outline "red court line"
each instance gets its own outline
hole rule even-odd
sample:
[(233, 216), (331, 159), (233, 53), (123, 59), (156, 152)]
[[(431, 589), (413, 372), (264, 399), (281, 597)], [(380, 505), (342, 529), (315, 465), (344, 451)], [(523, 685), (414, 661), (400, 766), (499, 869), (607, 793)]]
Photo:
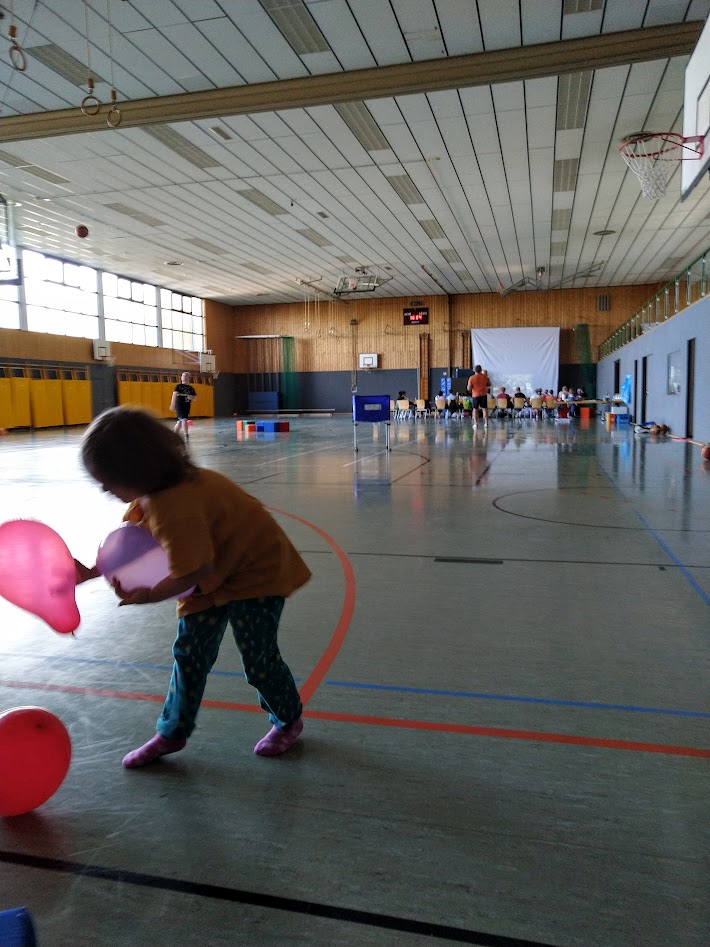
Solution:
[(314, 531), (330, 545), (340, 562), (343, 571), (345, 586), (344, 598), (340, 616), (327, 647), (310, 674), (299, 688), (302, 704), (306, 705), (322, 682), (344, 642), (354, 611), (356, 582), (353, 568), (346, 554), (332, 538), (321, 529), (308, 521), (294, 514), (272, 507), (267, 507), (271, 511), (292, 518)]
[[(304, 718), (374, 726), (519, 740), (587, 746), (600, 748), (710, 759), (710, 749), (637, 741), (622, 740), (555, 733), (426, 721), (315, 711), (304, 711)], [(77, 694), (122, 699), (147, 701), (159, 703), (164, 702), (164, 695), (159, 695), (66, 685), (0, 680), (0, 685), (12, 688)], [(257, 705), (205, 699), (200, 706), (218, 709), (256, 713), (263, 713)]]

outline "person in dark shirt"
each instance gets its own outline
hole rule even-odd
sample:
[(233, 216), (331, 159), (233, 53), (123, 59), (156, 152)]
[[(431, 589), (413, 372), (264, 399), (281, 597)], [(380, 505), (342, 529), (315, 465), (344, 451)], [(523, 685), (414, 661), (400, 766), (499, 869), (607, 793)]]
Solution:
[(191, 402), (197, 399), (197, 395), (194, 388), (190, 383), (191, 377), (190, 372), (183, 372), (181, 376), (181, 382), (176, 385), (174, 389), (171, 401), (170, 409), (176, 413), (177, 421), (174, 431), (179, 434), (183, 433), (186, 441), (189, 440), (188, 420), (190, 412)]

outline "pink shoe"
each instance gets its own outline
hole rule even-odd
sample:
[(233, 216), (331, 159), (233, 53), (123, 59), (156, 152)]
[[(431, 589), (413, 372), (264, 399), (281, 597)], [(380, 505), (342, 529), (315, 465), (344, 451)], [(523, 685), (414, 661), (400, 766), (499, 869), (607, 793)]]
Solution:
[(296, 741), (300, 735), (303, 729), (303, 718), (299, 718), (287, 728), (280, 728), (274, 725), (266, 736), (257, 743), (254, 748), (254, 753), (263, 756), (274, 756), (282, 754), (290, 748)]
[(183, 739), (179, 740), (172, 740), (164, 737), (160, 734), (156, 734), (152, 739), (142, 746), (132, 751), (123, 758), (122, 765), (126, 768), (137, 768), (153, 762), (163, 756), (180, 751), (185, 747), (187, 741)]

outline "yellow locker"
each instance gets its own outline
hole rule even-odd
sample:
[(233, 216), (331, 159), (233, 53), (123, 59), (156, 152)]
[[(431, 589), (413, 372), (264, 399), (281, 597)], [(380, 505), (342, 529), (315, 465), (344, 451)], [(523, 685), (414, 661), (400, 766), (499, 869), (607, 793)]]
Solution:
[(66, 425), (88, 424), (92, 419), (91, 390), (91, 381), (73, 378), (71, 379), (63, 379), (61, 383), (64, 419)]
[(162, 392), (162, 402), (163, 410), (161, 416), (166, 418), (175, 416), (174, 412), (170, 410), (170, 405), (174, 389), (177, 382), (164, 380), (161, 382)]
[(32, 427), (40, 428), (64, 425), (62, 394), (62, 382), (58, 379), (29, 379), (29, 386)]
[(142, 403), (141, 390), (141, 382), (135, 379), (119, 376), (118, 387), (118, 405), (131, 404), (135, 404), (139, 405)]
[(10, 379), (11, 384), (13, 424), (14, 427), (31, 427), (30, 387), (30, 379), (23, 377), (14, 377)]
[(12, 390), (10, 378), (0, 378), (0, 428), (6, 429), (14, 427), (14, 417), (12, 405)]
[(214, 391), (213, 386), (203, 383), (193, 383), (197, 395), (197, 399), (192, 405), (191, 414), (196, 417), (214, 417)]
[(162, 388), (160, 382), (153, 380), (148, 381), (144, 380), (140, 382), (141, 390), (141, 401), (142, 405), (161, 417), (163, 416), (162, 397)]

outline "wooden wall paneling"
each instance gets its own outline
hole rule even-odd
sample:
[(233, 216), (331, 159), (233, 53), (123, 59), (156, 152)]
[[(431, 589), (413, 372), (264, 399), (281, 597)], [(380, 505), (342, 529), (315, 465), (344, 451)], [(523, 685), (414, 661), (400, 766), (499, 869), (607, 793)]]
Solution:
[(205, 348), (212, 351), (216, 355), (218, 371), (235, 372), (235, 341), (234, 318), (233, 307), (213, 300), (205, 299), (203, 306), (205, 337)]
[(423, 332), (419, 334), (419, 355), (418, 374), (419, 384), (417, 398), (429, 401), (429, 380), (430, 358), (430, 336), (428, 332)]
[[(377, 352), (384, 369), (416, 368), (419, 362), (419, 334), (425, 330), (430, 336), (430, 360), (432, 367), (468, 367), (471, 327), (557, 326), (561, 328), (560, 361), (575, 363), (577, 356), (572, 326), (587, 322), (594, 360), (599, 345), (661, 288), (656, 284), (514, 293), (502, 297), (496, 293), (470, 295), (418, 297), (417, 302), (429, 308), (429, 326), (403, 327), (402, 310), (411, 306), (412, 297), (374, 299), (362, 294), (335, 300), (324, 297), (304, 303), (234, 307), (205, 299), (205, 345), (215, 353), (219, 371), (240, 373), (281, 371), (281, 336), (293, 336), (295, 371), (352, 371), (350, 320), (357, 319), (358, 352)], [(91, 365), (94, 361), (91, 340), (0, 328), (0, 358)], [(187, 370), (197, 373), (197, 354), (145, 346), (111, 343), (116, 366), (154, 372)], [(280, 338), (267, 345), (254, 346), (240, 335), (272, 335)], [(612, 307), (607, 311), (598, 311), (598, 296), (608, 294)]]

